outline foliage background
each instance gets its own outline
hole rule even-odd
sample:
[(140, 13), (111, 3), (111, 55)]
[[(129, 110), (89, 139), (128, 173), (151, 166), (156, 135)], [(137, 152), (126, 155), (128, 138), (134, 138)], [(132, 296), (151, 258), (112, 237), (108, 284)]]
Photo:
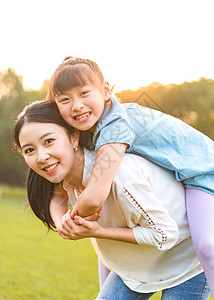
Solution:
[[(134, 102), (157, 109), (181, 119), (207, 135), (214, 140), (214, 80), (204, 78), (200, 78), (198, 81), (188, 82), (178, 85), (174, 84), (166, 85), (162, 85), (158, 83), (151, 83), (149, 86), (141, 87), (137, 90), (125, 90), (116, 94), (122, 102)], [(24, 90), (22, 82), (22, 77), (17, 75), (15, 71), (11, 68), (0, 74), (0, 159), (1, 163), (0, 174), (0, 183), (16, 186), (24, 186), (26, 175), (26, 167), (22, 160), (21, 156), (13, 149), (13, 131), (14, 121), (25, 105), (37, 100), (46, 99), (48, 80), (45, 80), (40, 90)]]

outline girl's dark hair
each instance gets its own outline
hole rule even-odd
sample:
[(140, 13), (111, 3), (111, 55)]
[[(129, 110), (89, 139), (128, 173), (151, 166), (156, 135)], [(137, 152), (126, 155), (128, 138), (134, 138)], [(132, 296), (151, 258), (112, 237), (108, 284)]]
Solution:
[[(19, 135), (22, 128), (26, 123), (38, 122), (41, 123), (53, 123), (58, 125), (64, 128), (68, 135), (72, 134), (74, 130), (71, 126), (66, 123), (60, 114), (57, 106), (55, 102), (44, 100), (35, 102), (26, 107), (21, 113), (15, 123), (14, 134), (14, 140), (17, 150), (21, 150), (21, 147), (19, 139)], [(31, 169), (29, 169), (27, 180), (27, 190), (28, 200), (31, 207), (34, 213), (48, 228), (53, 230), (56, 227), (51, 217), (50, 212), (50, 202), (53, 195), (54, 189), (54, 184), (50, 182), (41, 176)]]
[(90, 82), (96, 85), (104, 83), (104, 77), (100, 69), (97, 64), (93, 61), (88, 59), (80, 58), (76, 58), (69, 56), (64, 59), (64, 60), (57, 68), (51, 78), (49, 88), (47, 99), (55, 101), (55, 97), (72, 88), (79, 86), (84, 85)]

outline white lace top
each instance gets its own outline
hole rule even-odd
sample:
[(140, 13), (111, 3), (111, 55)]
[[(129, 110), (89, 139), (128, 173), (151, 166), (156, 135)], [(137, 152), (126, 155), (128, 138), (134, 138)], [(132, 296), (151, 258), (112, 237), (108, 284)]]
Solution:
[[(94, 248), (101, 261), (110, 269), (118, 274), (129, 288), (138, 292), (151, 292), (160, 290), (177, 285), (195, 276), (203, 271), (196, 256), (190, 236), (187, 219), (185, 205), (185, 191), (183, 185), (175, 180), (173, 172), (166, 170), (139, 156), (132, 154), (125, 154), (114, 178), (111, 191), (102, 208), (101, 215), (99, 222), (102, 226), (115, 227), (131, 227), (138, 245), (104, 239), (91, 239)], [(84, 148), (84, 171), (82, 184), (86, 186), (88, 182), (95, 159), (95, 153)], [(70, 201), (74, 204), (74, 191), (64, 183), (64, 187), (68, 191)]]

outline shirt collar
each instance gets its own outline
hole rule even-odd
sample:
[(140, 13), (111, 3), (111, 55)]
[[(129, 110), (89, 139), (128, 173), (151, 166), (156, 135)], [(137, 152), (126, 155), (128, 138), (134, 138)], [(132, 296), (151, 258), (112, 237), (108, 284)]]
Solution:
[(94, 134), (95, 137), (98, 132), (99, 132), (102, 127), (110, 122), (111, 122), (111, 117), (107, 117), (110, 113), (114, 118), (117, 116), (121, 116), (121, 113), (122, 107), (114, 95), (111, 95), (111, 102), (113, 103), (106, 103), (104, 110), (99, 120), (98, 121)]

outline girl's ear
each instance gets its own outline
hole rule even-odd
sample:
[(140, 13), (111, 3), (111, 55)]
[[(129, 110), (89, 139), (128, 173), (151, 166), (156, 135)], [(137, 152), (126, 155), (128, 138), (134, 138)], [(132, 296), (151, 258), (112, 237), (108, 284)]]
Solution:
[(105, 81), (103, 84), (103, 88), (104, 96), (105, 101), (111, 100), (110, 99), (111, 96), (112, 90), (109, 85), (109, 82)]
[(79, 138), (80, 132), (76, 129), (74, 129), (74, 131), (71, 135), (71, 139), (74, 149), (78, 148), (79, 142)]

